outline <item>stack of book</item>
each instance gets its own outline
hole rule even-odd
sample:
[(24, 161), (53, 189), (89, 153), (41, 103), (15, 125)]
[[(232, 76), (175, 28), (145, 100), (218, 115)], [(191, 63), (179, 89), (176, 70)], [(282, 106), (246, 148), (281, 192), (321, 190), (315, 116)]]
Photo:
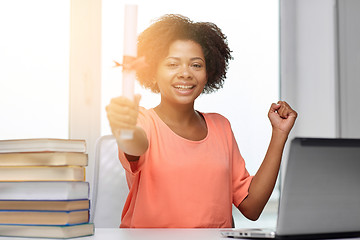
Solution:
[(89, 183), (85, 181), (85, 168), (88, 163), (85, 140), (55, 139), (20, 139), (18, 140), (0, 140), (0, 236), (59, 238), (68, 238), (93, 235), (94, 227), (89, 221), (89, 211), (90, 207), (89, 194)]

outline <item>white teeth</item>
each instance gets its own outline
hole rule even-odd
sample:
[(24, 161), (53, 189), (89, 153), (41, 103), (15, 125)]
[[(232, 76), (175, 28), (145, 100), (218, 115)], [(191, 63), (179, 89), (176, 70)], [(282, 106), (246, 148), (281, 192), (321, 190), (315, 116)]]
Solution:
[(173, 87), (180, 89), (189, 89), (193, 88), (193, 85), (176, 85)]

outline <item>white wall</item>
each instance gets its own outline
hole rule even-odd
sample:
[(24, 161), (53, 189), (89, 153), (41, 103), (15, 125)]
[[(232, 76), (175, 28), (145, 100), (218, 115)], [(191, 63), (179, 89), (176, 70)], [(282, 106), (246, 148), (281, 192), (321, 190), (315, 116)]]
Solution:
[(360, 138), (360, 109), (359, 105), (360, 101), (359, 97), (360, 89), (360, 13), (360, 0), (338, 0), (338, 39), (339, 53), (338, 51), (339, 59), (339, 74), (340, 82), (339, 86), (340, 100), (340, 137)]
[(334, 24), (336, 19), (335, 8), (335, 1), (331, 0), (283, 0), (281, 6), (281, 98), (290, 102), (297, 111), (299, 115), (291, 136), (322, 137), (337, 137), (337, 105), (338, 99), (336, 87), (337, 83), (336, 41), (335, 40), (336, 29)]

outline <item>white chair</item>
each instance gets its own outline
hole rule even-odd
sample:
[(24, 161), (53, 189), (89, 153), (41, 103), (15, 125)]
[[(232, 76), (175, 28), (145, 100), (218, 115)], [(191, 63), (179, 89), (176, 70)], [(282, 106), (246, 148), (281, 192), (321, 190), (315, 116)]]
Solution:
[(121, 222), (121, 215), (124, 204), (129, 191), (124, 170), (118, 158), (118, 150), (115, 138), (111, 135), (106, 135), (99, 138), (96, 143), (94, 180), (90, 218), (90, 222), (93, 222), (97, 228), (118, 228)]

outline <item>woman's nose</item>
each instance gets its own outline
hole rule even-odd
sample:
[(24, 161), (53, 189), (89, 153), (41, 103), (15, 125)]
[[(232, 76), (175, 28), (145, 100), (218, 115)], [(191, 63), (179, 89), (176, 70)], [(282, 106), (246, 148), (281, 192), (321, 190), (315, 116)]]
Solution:
[(190, 70), (188, 66), (183, 66), (182, 68), (181, 66), (181, 70), (180, 68), (177, 76), (180, 78), (183, 78), (188, 79), (186, 78), (191, 78), (191, 74)]

